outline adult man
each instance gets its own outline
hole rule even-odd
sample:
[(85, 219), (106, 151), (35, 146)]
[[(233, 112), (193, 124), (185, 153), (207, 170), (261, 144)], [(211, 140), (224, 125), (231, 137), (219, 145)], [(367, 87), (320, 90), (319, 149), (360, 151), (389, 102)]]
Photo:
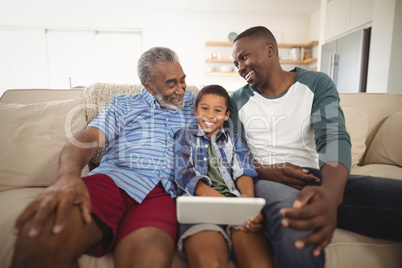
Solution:
[(247, 81), (247, 85), (233, 93), (231, 97), (231, 127), (245, 138), (255, 159), (260, 180), (256, 184), (256, 196), (265, 197), (267, 204), (263, 211), (267, 231), (274, 249), (275, 259), (275, 267), (324, 267), (325, 257), (323, 250), (331, 240), (334, 229), (338, 227), (380, 238), (402, 240), (402, 235), (399, 229), (402, 222), (402, 182), (397, 180), (349, 175), (351, 165), (350, 138), (346, 130), (343, 113), (339, 105), (339, 97), (335, 86), (329, 77), (322, 73), (308, 71), (298, 68), (288, 72), (281, 69), (276, 40), (270, 31), (264, 27), (253, 27), (240, 34), (234, 41), (233, 50), (234, 63), (240, 75)]
[[(80, 143), (87, 145), (79, 147), (68, 141), (62, 152), (56, 182), (26, 208), (16, 222), (16, 232), (18, 237), (14, 254), (12, 267), (78, 267), (77, 259), (84, 253), (96, 256), (103, 256), (110, 248), (114, 250), (115, 267), (170, 267), (176, 233), (176, 210), (172, 197), (177, 193), (169, 178), (173, 176), (173, 134), (188, 122), (196, 122), (193, 113), (195, 95), (186, 90), (185, 75), (175, 53), (167, 48), (156, 47), (145, 52), (138, 61), (138, 73), (144, 88), (140, 94), (132, 96), (122, 95), (116, 96), (100, 115), (84, 130), (76, 138)], [(94, 169), (88, 176), (81, 179), (80, 174), (82, 168), (87, 164), (98, 147), (106, 145), (106, 153), (99, 167)]]

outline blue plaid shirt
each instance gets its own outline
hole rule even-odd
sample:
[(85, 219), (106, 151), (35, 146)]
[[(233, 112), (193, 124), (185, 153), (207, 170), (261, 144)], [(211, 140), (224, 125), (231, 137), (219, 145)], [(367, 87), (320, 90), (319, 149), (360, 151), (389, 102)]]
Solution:
[(195, 96), (191, 91), (186, 91), (184, 97), (184, 107), (178, 111), (161, 108), (158, 102), (144, 87), (141, 93), (136, 95), (117, 95), (98, 116), (88, 125), (101, 131), (107, 136), (106, 152), (99, 166), (92, 170), (90, 174), (100, 173), (109, 176), (115, 182), (117, 186), (125, 191), (133, 198), (140, 203), (153, 188), (161, 181), (165, 189), (172, 197), (176, 197), (176, 188), (172, 181), (174, 177), (173, 148), (174, 148), (173, 137), (176, 132), (188, 124), (196, 126), (196, 120), (193, 109), (195, 101)]
[[(212, 181), (207, 176), (209, 161), (209, 156), (207, 152), (210, 143), (210, 139), (198, 124), (198, 128), (184, 128), (175, 134), (175, 152), (174, 156), (175, 166), (175, 179), (178, 189), (177, 195), (193, 195), (198, 181), (201, 180), (210, 187)], [(254, 168), (254, 160), (250, 153), (248, 148), (238, 135), (230, 131), (225, 132), (223, 127), (218, 134), (216, 140), (212, 145), (216, 153), (220, 173), (230, 192), (237, 196), (241, 195), (236, 186), (235, 182), (239, 177), (245, 175), (257, 179), (257, 174)]]

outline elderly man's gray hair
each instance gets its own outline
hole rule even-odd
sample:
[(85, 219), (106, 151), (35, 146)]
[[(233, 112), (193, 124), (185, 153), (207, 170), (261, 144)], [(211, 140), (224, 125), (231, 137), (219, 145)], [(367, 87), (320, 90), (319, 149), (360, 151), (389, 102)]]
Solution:
[(168, 48), (162, 47), (153, 47), (147, 51), (142, 54), (138, 61), (137, 69), (138, 75), (142, 84), (146, 82), (152, 84), (153, 79), (155, 74), (154, 71), (154, 64), (159, 63), (174, 63), (179, 62), (179, 58), (175, 52)]

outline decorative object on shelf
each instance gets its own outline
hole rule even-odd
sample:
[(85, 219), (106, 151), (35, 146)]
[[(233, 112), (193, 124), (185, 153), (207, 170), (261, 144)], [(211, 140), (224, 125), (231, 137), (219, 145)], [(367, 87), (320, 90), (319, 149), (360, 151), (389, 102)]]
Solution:
[(231, 42), (233, 42), (238, 35), (236, 32), (230, 32), (228, 36), (228, 40)]
[(210, 59), (221, 59), (221, 55), (220, 52), (214, 52), (210, 54)]
[(304, 55), (304, 56), (303, 60), (307, 60), (312, 58), (312, 56), (309, 52), (305, 52)]
[(220, 67), (219, 71), (222, 72), (232, 72), (234, 71), (232, 66), (224, 65)]
[(301, 48), (299, 47), (294, 47), (290, 49), (290, 53), (292, 60), (296, 61), (301, 60)]

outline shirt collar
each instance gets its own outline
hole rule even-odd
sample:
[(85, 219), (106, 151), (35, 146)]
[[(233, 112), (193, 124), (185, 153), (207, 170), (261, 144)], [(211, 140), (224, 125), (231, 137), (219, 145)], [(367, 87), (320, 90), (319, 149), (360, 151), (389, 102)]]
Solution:
[[(200, 137), (204, 137), (208, 139), (210, 139), (209, 138), (199, 124), (197, 124), (197, 128), (190, 129), (191, 133), (196, 136)], [(227, 138), (227, 133), (222, 126), (219, 131), (216, 135), (217, 137), (217, 141), (222, 135), (222, 138)]]
[(143, 99), (149, 106), (155, 109), (160, 108), (160, 106), (158, 102), (153, 95), (149, 93), (147, 89), (144, 87), (141, 92)]

